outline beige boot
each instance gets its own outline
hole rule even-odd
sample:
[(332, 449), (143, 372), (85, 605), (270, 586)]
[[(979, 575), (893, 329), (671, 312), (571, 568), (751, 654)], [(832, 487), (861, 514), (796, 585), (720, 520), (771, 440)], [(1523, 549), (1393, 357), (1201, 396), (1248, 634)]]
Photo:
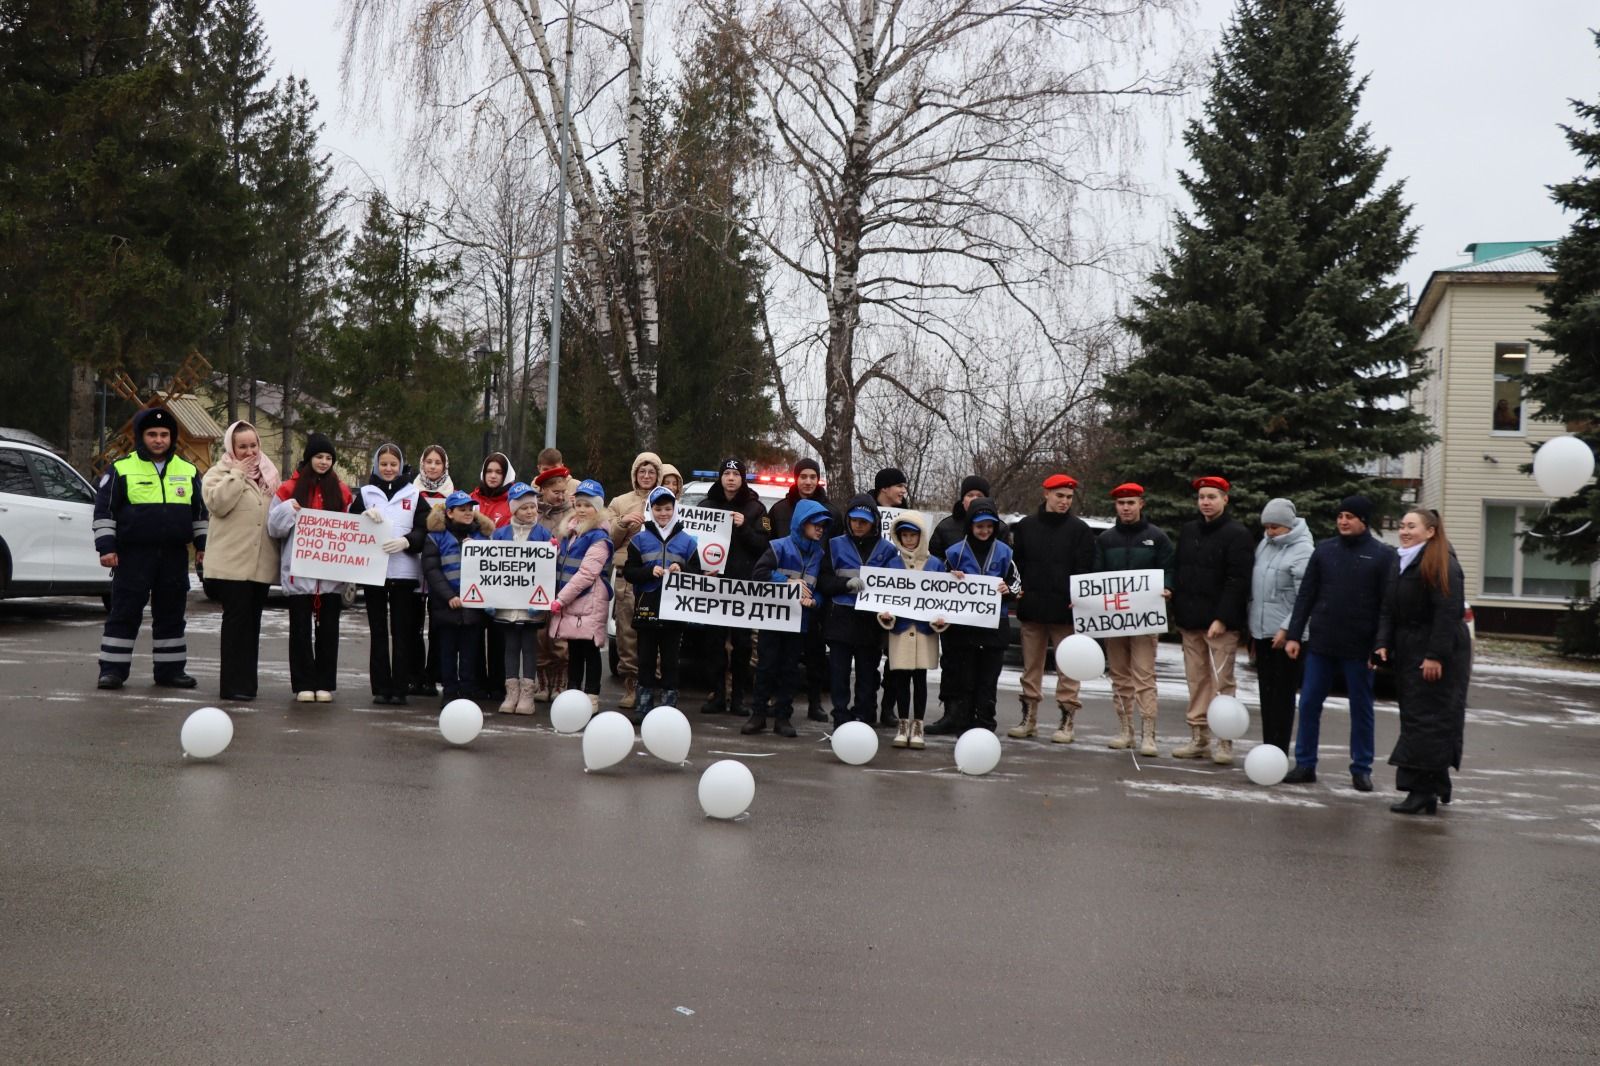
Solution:
[(1023, 717), (1020, 724), (1008, 730), (1007, 735), (1014, 739), (1021, 739), (1035, 737), (1037, 729), (1037, 703), (1024, 700), (1022, 704), (1023, 710)]
[(505, 696), (498, 708), (498, 713), (505, 714), (514, 713), (516, 705), (520, 698), (523, 681), (519, 678), (507, 678), (505, 682)]
[(619, 709), (628, 710), (636, 708), (638, 704), (637, 677), (629, 677), (624, 679), (624, 694), (618, 705)]
[(1107, 744), (1109, 748), (1123, 750), (1133, 747), (1135, 740), (1132, 723), (1132, 713), (1118, 708), (1119, 734)]
[(1061, 725), (1052, 735), (1050, 739), (1053, 743), (1064, 744), (1074, 743), (1075, 738), (1074, 723), (1075, 711), (1062, 707), (1061, 714)]
[(600, 698), (598, 694), (589, 694), (589, 698), (592, 706), (592, 713), (598, 714), (600, 710)]
[(535, 700), (536, 682), (532, 679), (520, 679), (520, 692), (513, 711), (519, 715), (531, 715), (535, 713)]
[(924, 730), (924, 721), (920, 719), (914, 719), (911, 723), (911, 730), (909, 740), (909, 748), (913, 750), (921, 750), (925, 749)]
[(1160, 753), (1157, 745), (1156, 732), (1156, 722), (1152, 719), (1142, 722), (1142, 741), (1138, 750), (1139, 755), (1149, 757), (1159, 757)]
[(900, 718), (897, 722), (897, 732), (891, 743), (891, 747), (903, 748), (908, 746), (911, 732), (910, 719)]
[(533, 685), (532, 699), (537, 703), (546, 703), (551, 701), (553, 697), (550, 680), (547, 673), (543, 670), (539, 670), (537, 680)]
[(1215, 743), (1211, 757), (1213, 763), (1220, 765), (1231, 765), (1234, 761), (1232, 750), (1232, 741), (1218, 738)]
[(1196, 759), (1205, 757), (1209, 752), (1209, 731), (1207, 727), (1190, 725), (1191, 739), (1189, 743), (1173, 750), (1171, 754), (1174, 758), (1187, 759)]

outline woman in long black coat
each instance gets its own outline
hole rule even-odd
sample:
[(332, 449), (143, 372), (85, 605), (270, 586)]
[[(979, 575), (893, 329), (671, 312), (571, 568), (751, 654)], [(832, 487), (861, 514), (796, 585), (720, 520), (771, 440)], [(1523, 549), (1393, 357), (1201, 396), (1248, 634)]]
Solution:
[(1406, 799), (1390, 808), (1403, 814), (1436, 813), (1437, 803), (1451, 801), (1450, 768), (1460, 768), (1468, 684), (1471, 670), (1472, 642), (1464, 621), (1464, 578), (1437, 512), (1419, 509), (1405, 514), (1399, 532), (1402, 549), (1391, 573), (1379, 630), (1377, 657), (1394, 663), (1402, 731), (1388, 763), (1397, 767), (1396, 787), (1408, 793)]

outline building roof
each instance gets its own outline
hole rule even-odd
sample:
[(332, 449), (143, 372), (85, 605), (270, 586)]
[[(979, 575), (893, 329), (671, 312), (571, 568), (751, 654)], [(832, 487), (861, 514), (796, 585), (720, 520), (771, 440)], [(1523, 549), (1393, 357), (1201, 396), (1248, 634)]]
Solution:
[(178, 422), (182, 438), (192, 441), (217, 441), (223, 436), (223, 430), (196, 398), (189, 395), (168, 396), (163, 393), (157, 393), (159, 400), (174, 416)]
[(1510, 242), (1477, 242), (1467, 245), (1465, 250), (1474, 257), (1469, 262), (1435, 270), (1424, 286), (1411, 318), (1414, 327), (1421, 331), (1437, 306), (1445, 287), (1452, 283), (1543, 282), (1553, 279), (1554, 270), (1548, 250), (1556, 241), (1514, 241)]

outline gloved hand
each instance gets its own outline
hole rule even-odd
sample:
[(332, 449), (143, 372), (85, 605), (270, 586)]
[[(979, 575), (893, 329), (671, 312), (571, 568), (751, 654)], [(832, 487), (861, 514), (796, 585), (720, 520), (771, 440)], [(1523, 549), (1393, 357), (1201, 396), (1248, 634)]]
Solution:
[(405, 550), (407, 546), (407, 542), (404, 538), (396, 537), (384, 541), (381, 545), (382, 550), (387, 554), (393, 555), (401, 552)]
[(380, 522), (384, 521), (384, 515), (382, 511), (376, 508), (368, 508), (363, 513), (364, 517), (374, 522)]
[(770, 577), (770, 581), (774, 583), (786, 583), (788, 580), (788, 575), (781, 573), (775, 573)]
[(858, 592), (865, 588), (864, 580), (859, 577), (853, 577), (847, 580), (847, 587), (850, 592)]
[(559, 614), (563, 609), (563, 603), (558, 599), (551, 601), (550, 612)]

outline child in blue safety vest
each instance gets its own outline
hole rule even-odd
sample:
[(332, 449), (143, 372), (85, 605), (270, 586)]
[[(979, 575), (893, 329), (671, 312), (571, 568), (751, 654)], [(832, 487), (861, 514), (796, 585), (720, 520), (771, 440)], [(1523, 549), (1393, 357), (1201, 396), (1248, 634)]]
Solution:
[[(538, 637), (549, 616), (547, 609), (495, 609), (491, 639), (501, 639), (504, 649), (506, 693), (498, 713), (534, 714), (538, 672)], [(539, 492), (525, 483), (516, 481), (506, 493), (511, 510), (510, 523), (495, 530), (492, 539), (497, 541), (552, 542), (555, 538), (539, 520)], [(548, 589), (546, 595), (553, 595), (554, 589)]]
[[(946, 714), (926, 732), (941, 734), (959, 733), (970, 727), (996, 729), (997, 688), (1004, 652), (1009, 640), (1009, 620), (1002, 608), (995, 627), (953, 626), (943, 634), (943, 669), (941, 677), (941, 692)], [(1000, 518), (994, 500), (984, 497), (968, 504), (964, 537), (946, 550), (944, 565), (959, 580), (971, 575), (1001, 578), (1000, 594), (1008, 599), (1020, 586), (1011, 548), (999, 539)]]
[(659, 618), (664, 575), (674, 571), (698, 571), (697, 542), (676, 519), (676, 496), (664, 486), (651, 489), (647, 499), (648, 519), (629, 540), (622, 575), (633, 587), (635, 595), (631, 621), (637, 634), (638, 702), (631, 716), (636, 724), (656, 705), (677, 706), (681, 623)]
[(551, 638), (568, 642), (568, 687), (585, 691), (598, 712), (601, 681), (602, 653), (607, 641), (607, 620), (612, 596), (610, 573), (613, 551), (604, 490), (598, 481), (586, 478), (575, 490), (571, 515), (566, 518), (558, 546), (557, 596), (551, 607), (553, 616), (549, 631)]
[(783, 737), (797, 736), (791, 720), (794, 691), (803, 681), (804, 634), (815, 620), (819, 582), (824, 581), (830, 569), (828, 552), (824, 541), (831, 521), (826, 508), (812, 500), (801, 500), (794, 509), (789, 536), (772, 540), (751, 574), (755, 581), (802, 582), (801, 632), (761, 631), (754, 702), (749, 718), (740, 733), (755, 734), (765, 730), (769, 702), (775, 722), (774, 731)]
[(462, 542), (471, 539), (488, 539), (494, 531), (493, 521), (477, 512), (477, 502), (467, 493), (456, 489), (445, 500), (443, 506), (432, 509), (427, 520), (428, 535), (423, 544), (422, 571), (429, 590), (429, 610), (439, 651), (439, 669), (442, 688), (441, 706), (458, 697), (480, 698), (484, 695), (477, 669), (483, 654), (482, 642), (486, 618), (483, 610), (463, 606), (460, 587)]
[[(856, 719), (872, 725), (877, 717), (878, 666), (883, 652), (884, 633), (872, 613), (856, 611), (856, 593), (864, 587), (861, 572), (862, 567), (886, 567), (898, 554), (892, 544), (881, 536), (881, 515), (870, 495), (860, 494), (849, 500), (845, 522), (847, 529), (827, 541), (831, 574), (821, 590), (828, 603), (822, 622), (828, 653), (834, 726)], [(852, 706), (852, 669), (854, 673), (854, 701)], [(884, 724), (894, 720), (886, 714)]]

